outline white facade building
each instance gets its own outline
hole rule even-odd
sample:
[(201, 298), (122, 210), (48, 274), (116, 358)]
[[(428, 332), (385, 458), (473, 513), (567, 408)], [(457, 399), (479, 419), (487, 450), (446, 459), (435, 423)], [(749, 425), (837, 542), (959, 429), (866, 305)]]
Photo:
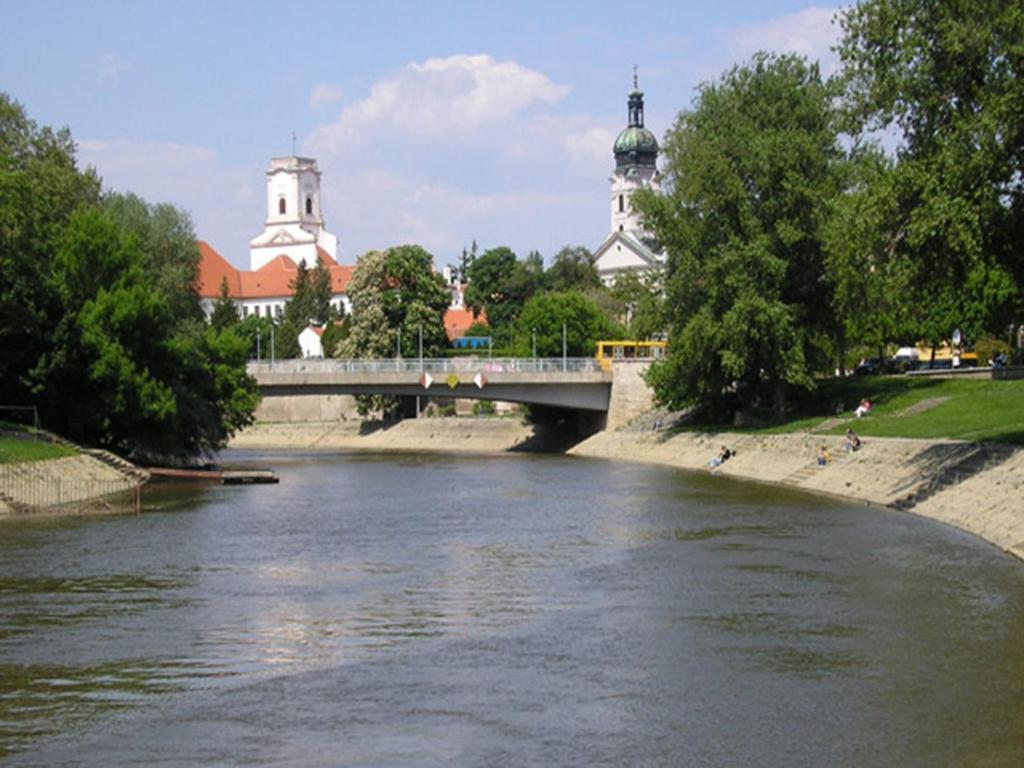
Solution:
[(336, 262), (338, 257), (337, 238), (324, 228), (320, 197), (320, 172), (314, 159), (291, 156), (272, 159), (267, 174), (266, 198), (267, 210), (264, 232), (250, 241), (250, 269), (256, 271), (278, 256), (285, 255), (297, 264), (304, 261), (308, 268), (315, 268), (320, 248)]
[(607, 285), (613, 284), (618, 275), (631, 270), (642, 275), (663, 268), (665, 261), (664, 252), (651, 234), (644, 228), (639, 215), (633, 208), (632, 199), (635, 192), (642, 189), (660, 191), (661, 176), (657, 169), (658, 143), (653, 134), (644, 127), (643, 93), (638, 90), (637, 81), (634, 74), (634, 88), (628, 97), (628, 126), (617, 136), (613, 149), (616, 166), (610, 178), (610, 228), (608, 236), (595, 252), (595, 264), (602, 281)]

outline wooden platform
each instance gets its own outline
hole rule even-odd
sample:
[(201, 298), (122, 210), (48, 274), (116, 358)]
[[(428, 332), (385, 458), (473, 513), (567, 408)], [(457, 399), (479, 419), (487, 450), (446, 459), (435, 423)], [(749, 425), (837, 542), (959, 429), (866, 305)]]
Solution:
[(276, 484), (280, 480), (272, 470), (209, 470), (158, 468), (148, 468), (147, 470), (153, 477), (177, 480), (196, 480), (221, 483), (225, 485), (246, 484)]

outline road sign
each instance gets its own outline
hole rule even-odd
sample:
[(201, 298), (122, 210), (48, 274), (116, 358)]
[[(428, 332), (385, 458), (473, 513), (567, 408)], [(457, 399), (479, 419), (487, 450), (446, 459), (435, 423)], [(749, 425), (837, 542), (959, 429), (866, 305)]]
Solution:
[(459, 379), (457, 373), (452, 373), (448, 375), (446, 382), (451, 389), (455, 389), (459, 383)]
[(429, 389), (433, 382), (433, 380), (430, 374), (425, 371), (421, 376), (419, 380), (420, 385), (425, 389)]
[(486, 377), (482, 372), (478, 372), (473, 378), (473, 382), (479, 389), (483, 389), (486, 385), (488, 381)]

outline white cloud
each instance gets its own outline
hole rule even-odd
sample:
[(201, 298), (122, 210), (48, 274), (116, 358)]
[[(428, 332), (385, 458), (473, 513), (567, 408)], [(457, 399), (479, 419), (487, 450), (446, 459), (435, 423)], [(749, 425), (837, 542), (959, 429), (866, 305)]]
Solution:
[(501, 124), (533, 105), (555, 103), (566, 95), (568, 88), (554, 83), (544, 75), (512, 61), (498, 62), (487, 55), (458, 54), (444, 58), (432, 58), (420, 63), (410, 63), (392, 76), (374, 83), (367, 97), (345, 107), (335, 122), (315, 129), (307, 143), (310, 150), (321, 153), (332, 153), (361, 140), (368, 132), (385, 131), (407, 136), (431, 139), (455, 134), (462, 138), (478, 135), (482, 130)]
[(116, 85), (122, 73), (132, 70), (135, 65), (112, 52), (105, 52), (99, 56), (96, 66), (96, 83), (101, 88), (111, 88)]
[(828, 75), (836, 69), (839, 61), (830, 49), (838, 41), (841, 29), (832, 21), (839, 8), (811, 6), (801, 11), (765, 21), (732, 27), (718, 32), (724, 43), (737, 56), (745, 58), (757, 51), (771, 51), (781, 53), (792, 52), (821, 62), (823, 74)]
[(148, 141), (84, 139), (78, 142), (78, 158), (82, 164), (95, 167), (107, 189), (135, 193), (151, 203), (170, 202), (192, 214), (197, 237), (207, 241), (237, 266), (248, 268), (248, 240), (260, 232), (265, 212), (262, 168), (226, 168), (214, 150), (202, 146)]
[(310, 108), (314, 110), (336, 103), (342, 100), (343, 96), (343, 89), (339, 86), (328, 83), (319, 83), (313, 87), (310, 97)]

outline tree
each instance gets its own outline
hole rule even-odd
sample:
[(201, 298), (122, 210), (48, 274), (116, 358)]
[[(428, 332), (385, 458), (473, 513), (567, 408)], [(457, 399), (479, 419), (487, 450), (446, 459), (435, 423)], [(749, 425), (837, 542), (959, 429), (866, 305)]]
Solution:
[(539, 268), (543, 264), (538, 254), (524, 262), (518, 261), (514, 252), (506, 247), (498, 247), (487, 251), (473, 262), (470, 268), (470, 279), (464, 298), (467, 306), (477, 315), (483, 310), (495, 336), (504, 344), (508, 341), (523, 304), (541, 288), (543, 276)]
[(296, 276), (291, 282), (292, 296), (285, 305), (284, 313), (278, 328), (277, 345), (278, 356), (283, 359), (301, 357), (301, 351), (298, 338), (302, 331), (311, 325), (319, 327), (327, 326), (340, 317), (341, 312), (333, 307), (331, 301), (333, 293), (330, 271), (318, 256), (316, 267), (311, 271), (302, 260), (298, 265)]
[(842, 154), (838, 145), (830, 91), (821, 80), (817, 67), (798, 57), (757, 54), (749, 64), (733, 67), (718, 82), (702, 85), (694, 108), (681, 113), (665, 144), (669, 182), (667, 195), (638, 194), (635, 202), (668, 252), (667, 299), (672, 315), (672, 343), (668, 361), (654, 365), (650, 377), (658, 401), (669, 406), (697, 405), (720, 415), (769, 403), (777, 416), (784, 411), (788, 386), (811, 387), (813, 371), (826, 368), (839, 330), (831, 307), (832, 287), (825, 272), (821, 227), (842, 182)]
[(246, 344), (229, 330), (209, 329), (202, 320), (176, 315), (172, 296), (148, 267), (152, 263), (136, 234), (122, 229), (103, 209), (95, 207), (79, 209), (70, 219), (53, 260), (49, 281), (61, 311), (38, 362), (27, 375), (41, 404), (45, 424), (74, 439), (142, 456), (186, 459), (220, 449), (235, 430), (249, 423), (258, 398), (255, 382), (245, 373)]
[(846, 113), (849, 131), (863, 136), (879, 130), (898, 134), (900, 143), (884, 183), (887, 216), (878, 222), (879, 234), (867, 233), (868, 239), (885, 244), (885, 251), (873, 251), (877, 267), (900, 276), (924, 300), (916, 301), (911, 319), (918, 336), (934, 343), (947, 338), (954, 327), (962, 328), (966, 336), (976, 338), (986, 330), (1001, 332), (1014, 314), (1020, 319), (1024, 260), (1019, 244), (1024, 232), (1024, 127), (1020, 106), (1024, 101), (1024, 6), (999, 0), (969, 0), (958, 4), (911, 0), (868, 0), (848, 10), (840, 19), (843, 30), (839, 51), (843, 65)]
[(64, 229), (76, 207), (98, 204), (100, 192), (99, 180), (91, 169), (81, 173), (76, 165), (74, 144), (69, 131), (40, 127), (27, 116), (21, 105), (0, 92), (0, 350), (0, 402), (25, 403), (32, 401), (27, 374), (45, 352), (47, 341), (59, 316), (59, 305), (47, 276)]
[(618, 337), (621, 331), (615, 327), (595, 302), (578, 292), (542, 293), (526, 302), (518, 321), (515, 342), (516, 354), (524, 357), (532, 354), (532, 347), (535, 339), (537, 356), (560, 357), (563, 352), (563, 324), (565, 328), (568, 357), (589, 357), (594, 355), (597, 340)]
[(226, 275), (221, 282), (218, 299), (214, 303), (210, 319), (210, 324), (217, 329), (233, 328), (240, 320), (238, 309), (235, 302), (231, 297)]
[[(420, 246), (404, 245), (391, 248), (384, 252), (371, 251), (358, 258), (348, 289), (352, 305), (352, 322), (348, 335), (338, 346), (338, 357), (382, 358), (395, 356), (400, 345), (404, 356), (410, 357), (418, 354), (421, 337), (424, 356), (438, 356), (448, 344), (443, 318), (451, 300), (441, 276), (433, 270), (432, 256)], [(357, 406), (361, 415), (392, 412), (397, 406), (397, 399), (375, 396), (359, 396)]]
[(629, 339), (644, 340), (652, 338), (656, 334), (663, 333), (667, 330), (666, 311), (661, 275), (658, 271), (651, 271), (642, 276), (634, 271), (628, 271), (618, 276), (610, 291), (611, 298), (617, 303), (618, 319), (626, 328), (626, 333)]
[(570, 246), (566, 245), (554, 257), (551, 265), (545, 275), (545, 287), (549, 290), (557, 292), (572, 290), (585, 291), (598, 288), (602, 286), (593, 255), (587, 248), (580, 246)]

